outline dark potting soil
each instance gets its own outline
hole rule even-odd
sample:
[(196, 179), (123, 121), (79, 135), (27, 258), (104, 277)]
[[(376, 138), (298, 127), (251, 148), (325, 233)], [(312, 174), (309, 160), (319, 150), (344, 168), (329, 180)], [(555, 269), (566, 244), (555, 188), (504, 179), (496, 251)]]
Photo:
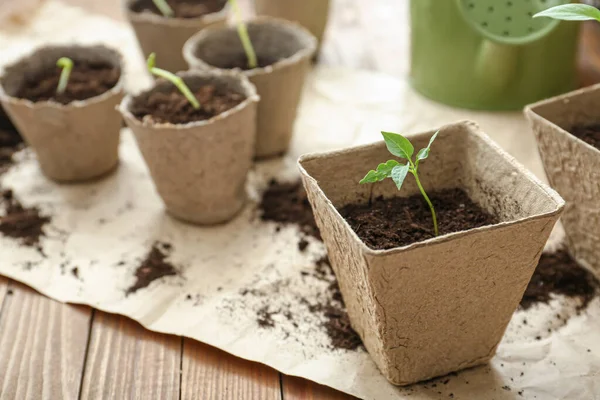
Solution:
[[(223, 9), (226, 4), (227, 0), (167, 0), (167, 2), (174, 12), (176, 18), (196, 18), (208, 14), (217, 12)], [(152, 0), (139, 0), (131, 5), (131, 10), (138, 13), (148, 11), (158, 15), (163, 15)]]
[(544, 253), (541, 257), (537, 267), (522, 299), (520, 304), (521, 308), (526, 310), (539, 303), (546, 304), (550, 301), (553, 295), (562, 295), (579, 300), (578, 311), (584, 310), (589, 304), (600, 292), (600, 281), (589, 271), (577, 263), (569, 254), (567, 250), (562, 249), (552, 253)]
[(166, 276), (174, 276), (179, 275), (179, 271), (170, 263), (166, 259), (171, 248), (171, 244), (161, 243), (155, 243), (152, 247), (146, 258), (142, 262), (135, 272), (136, 282), (126, 290), (126, 295), (132, 294), (149, 286), (154, 281)]
[(34, 247), (39, 245), (40, 238), (44, 235), (44, 226), (51, 221), (51, 217), (42, 216), (39, 209), (35, 207), (25, 208), (14, 196), (12, 190), (2, 190), (0, 200), (5, 210), (5, 215), (0, 217), (0, 234), (9, 237), (20, 240), (23, 245)]
[[(369, 204), (350, 204), (339, 210), (341, 214), (361, 239), (370, 247), (374, 249), (390, 249), (429, 239), (434, 237), (433, 222), (429, 208), (422, 196), (418, 194), (410, 197), (396, 197), (388, 199), (379, 196)], [(449, 189), (430, 193), (430, 198), (436, 210), (440, 235), (467, 230), (497, 223), (497, 218), (487, 212), (473, 202), (462, 189)]]
[(573, 135), (594, 147), (600, 150), (600, 124), (591, 124), (587, 125), (577, 125), (571, 128), (570, 132)]
[[(305, 235), (321, 240), (319, 231), (314, 219), (314, 215), (302, 183), (299, 181), (288, 183), (280, 183), (275, 180), (271, 180), (268, 187), (264, 193), (260, 204), (261, 218), (264, 221), (276, 222), (284, 225), (289, 224), (296, 224)], [(308, 244), (303, 238), (297, 245), (302, 252)]]
[(56, 90), (58, 85), (61, 72), (61, 68), (57, 67), (50, 68), (34, 78), (26, 81), (17, 93), (16, 97), (36, 102), (51, 100), (63, 104), (67, 104), (73, 101), (80, 100), (84, 100), (101, 95), (115, 86), (120, 78), (120, 73), (119, 69), (107, 64), (91, 63), (84, 61), (75, 62), (65, 92), (57, 95)]
[[(248, 64), (248, 59), (245, 53), (240, 53), (236, 58), (229, 60), (225, 63), (213, 66), (224, 69), (233, 69), (237, 68), (243, 70), (249, 70), (253, 69)], [(281, 57), (268, 57), (257, 55), (257, 68), (263, 68), (274, 64), (282, 59)]]
[(245, 100), (245, 96), (236, 92), (219, 90), (214, 85), (206, 85), (193, 92), (200, 104), (200, 109), (195, 109), (180, 91), (174, 87), (169, 92), (154, 92), (150, 94), (145, 102), (138, 101), (131, 105), (131, 111), (134, 116), (141, 120), (148, 118), (153, 122), (160, 123), (182, 124), (209, 119), (226, 111), (238, 105)]
[(0, 176), (13, 162), (12, 155), (24, 147), (23, 141), (20, 135), (0, 109)]

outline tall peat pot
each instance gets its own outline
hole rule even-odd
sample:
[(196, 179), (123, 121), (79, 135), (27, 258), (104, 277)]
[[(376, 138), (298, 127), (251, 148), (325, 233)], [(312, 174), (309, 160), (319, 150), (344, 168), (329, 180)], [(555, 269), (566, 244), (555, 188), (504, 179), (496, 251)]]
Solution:
[(227, 18), (227, 0), (215, 0), (211, 3), (223, 3), (219, 10), (195, 17), (166, 17), (156, 12), (145, 10), (145, 7), (154, 7), (151, 0), (122, 0), (123, 11), (133, 28), (142, 51), (146, 58), (153, 52), (157, 54), (157, 66), (170, 71), (180, 71), (187, 70), (187, 65), (181, 53), (184, 44), (192, 35), (209, 26), (220, 26), (225, 25)]
[[(89, 180), (105, 174), (118, 165), (118, 146), (122, 119), (115, 109), (124, 96), (124, 84), (122, 58), (118, 52), (103, 46), (48, 46), (40, 49), (5, 69), (5, 73), (0, 80), (0, 100), (5, 110), (25, 140), (35, 151), (41, 170), (48, 178), (61, 182), (73, 182)], [(57, 59), (67, 57), (73, 60), (75, 66), (73, 71), (77, 70), (79, 62), (83, 62), (115, 68), (119, 75), (115, 85), (101, 94), (82, 100), (78, 100), (63, 104), (54, 100), (34, 101), (19, 97), (21, 90), (40, 79), (40, 90), (45, 86), (41, 79), (46, 79), (47, 72), (56, 70)]]
[(570, 249), (575, 257), (585, 262), (600, 273), (600, 150), (570, 133), (573, 128), (595, 125), (597, 130), (600, 123), (600, 84), (526, 106), (525, 113), (535, 134), (540, 155), (551, 186), (555, 188), (566, 201), (566, 206), (562, 221)]
[(207, 84), (244, 95), (244, 100), (236, 106), (209, 119), (183, 124), (159, 123), (146, 119), (141, 120), (132, 115), (131, 108), (138, 102), (147, 102), (152, 93), (172, 91), (172, 84), (160, 79), (151, 89), (136, 96), (126, 96), (119, 108), (128, 126), (132, 129), (157, 190), (169, 213), (177, 218), (191, 223), (207, 225), (227, 222), (240, 212), (246, 201), (245, 182), (253, 160), (256, 131), (256, 105), (259, 100), (254, 87), (244, 76), (234, 74), (206, 72), (179, 73), (192, 92)]
[[(299, 165), (305, 187), (343, 295), (353, 327), (360, 336), (373, 359), (390, 382), (397, 385), (406, 385), (487, 362), (493, 355), (534, 271), (546, 241), (564, 206), (564, 202), (557, 193), (540, 182), (494, 143), (473, 123), (463, 122), (443, 127), (434, 145), (433, 154), (420, 168), (419, 175), (427, 190), (461, 188), (481, 207), (498, 218), (500, 223), (450, 234), (388, 250), (375, 250), (367, 246), (356, 234), (338, 210), (347, 204), (368, 203), (370, 196), (397, 197), (399, 192), (391, 179), (372, 186), (358, 184), (368, 168), (391, 158), (383, 142), (334, 152), (306, 155), (300, 158)], [(433, 131), (411, 137), (416, 149), (426, 147)], [(419, 190), (412, 179), (406, 179), (401, 196), (417, 194)]]
[(310, 67), (310, 60), (316, 50), (317, 41), (306, 29), (295, 23), (274, 18), (260, 17), (248, 23), (248, 31), (260, 64), (258, 68), (243, 70), (237, 67), (240, 62), (245, 63), (246, 58), (236, 27), (216, 28), (208, 28), (193, 36), (184, 46), (184, 56), (192, 70), (198, 69), (213, 71), (220, 71), (234, 69), (246, 76), (254, 84), (261, 99), (258, 108), (256, 156), (260, 158), (281, 155), (287, 151), (293, 134), (293, 129), (305, 79)]

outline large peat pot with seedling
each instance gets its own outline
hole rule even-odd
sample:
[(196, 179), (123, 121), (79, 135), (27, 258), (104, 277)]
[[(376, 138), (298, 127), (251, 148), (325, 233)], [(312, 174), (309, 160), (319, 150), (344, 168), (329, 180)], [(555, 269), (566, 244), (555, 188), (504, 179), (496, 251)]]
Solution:
[(134, 30), (142, 51), (147, 58), (154, 51), (157, 55), (160, 67), (171, 71), (181, 71), (187, 69), (187, 65), (181, 53), (182, 48), (187, 39), (207, 26), (216, 25), (225, 25), (227, 17), (226, 0), (122, 0), (124, 11)]
[(149, 68), (152, 73), (162, 78), (150, 89), (134, 97), (126, 96), (119, 108), (127, 124), (133, 131), (142, 154), (148, 166), (156, 188), (170, 214), (184, 221), (199, 224), (216, 224), (228, 221), (242, 209), (246, 199), (245, 181), (253, 159), (256, 131), (256, 105), (259, 99), (253, 85), (242, 75), (223, 72), (206, 71), (184, 72), (177, 75), (154, 67), (153, 54), (149, 58)]
[(330, 0), (255, 0), (255, 5), (256, 13), (260, 16), (269, 16), (297, 22), (308, 29), (317, 39), (321, 43), (328, 20), (330, 5)]
[[(541, 158), (550, 183), (566, 201), (566, 209), (561, 221), (564, 227), (570, 249), (578, 259), (583, 260), (600, 273), (600, 84), (529, 105), (525, 109), (525, 113), (535, 133)], [(581, 4), (570, 4), (549, 9), (535, 16), (569, 20), (593, 20), (600, 21), (600, 11), (594, 7)]]
[(4, 108), (24, 138), (35, 151), (41, 170), (48, 178), (62, 182), (84, 181), (101, 176), (116, 167), (118, 163), (118, 148), (121, 119), (115, 108), (123, 98), (122, 58), (118, 52), (103, 46), (54, 46), (42, 48), (5, 69), (5, 73), (0, 80), (0, 99)]
[[(256, 156), (260, 158), (280, 155), (286, 152), (289, 146), (305, 79), (310, 66), (310, 60), (316, 50), (317, 41), (306, 29), (295, 23), (279, 19), (261, 17), (250, 22), (247, 26), (247, 34), (237, 32), (242, 27), (207, 28), (194, 36), (184, 45), (184, 56), (191, 68), (213, 71), (237, 70), (247, 77), (256, 87), (261, 99), (258, 110)], [(241, 32), (246, 32), (244, 26)]]
[[(415, 135), (410, 142), (397, 134), (384, 133), (385, 142), (347, 149), (341, 151), (303, 156), (299, 161), (303, 181), (345, 301), (353, 328), (361, 337), (373, 359), (390, 382), (397, 385), (405, 385), (487, 362), (493, 355), (532, 275), (545, 243), (564, 206), (564, 202), (557, 193), (540, 182), (494, 143), (471, 121), (442, 127), (436, 139), (429, 132)], [(365, 176), (367, 166), (378, 166)]]

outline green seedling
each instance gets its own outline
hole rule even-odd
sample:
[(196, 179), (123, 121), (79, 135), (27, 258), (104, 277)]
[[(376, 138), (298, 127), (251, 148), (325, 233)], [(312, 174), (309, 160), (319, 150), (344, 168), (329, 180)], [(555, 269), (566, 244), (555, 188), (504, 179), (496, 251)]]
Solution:
[(196, 98), (185, 83), (182, 78), (168, 71), (155, 67), (156, 59), (156, 53), (151, 53), (148, 58), (147, 63), (147, 67), (150, 73), (154, 75), (165, 79), (169, 81), (179, 89), (179, 90), (186, 98), (192, 105), (196, 109), (200, 109), (200, 104)]
[(238, 4), (237, 0), (229, 0), (230, 4), (233, 9), (237, 19), (237, 27), (238, 33), (248, 60), (248, 66), (251, 70), (258, 66), (257, 57), (253, 46), (248, 33), (247, 27), (244, 21), (243, 22), (241, 11)]
[(369, 171), (359, 184), (372, 183), (382, 181), (387, 178), (391, 178), (394, 182), (400, 191), (406, 177), (409, 172), (414, 176), (417, 185), (430, 209), (432, 216), (435, 236), (439, 235), (436, 213), (433, 205), (422, 185), (419, 178), (418, 171), (420, 161), (428, 158), (431, 146), (439, 132), (438, 130), (431, 138), (427, 147), (420, 150), (413, 162), (414, 147), (410, 141), (402, 135), (388, 132), (381, 132), (385, 141), (388, 151), (393, 155), (402, 159), (407, 160), (406, 165), (395, 160), (389, 160), (385, 163), (379, 164), (376, 170)]
[(600, 22), (600, 10), (590, 5), (582, 4), (565, 4), (563, 5), (555, 6), (538, 13), (533, 16), (534, 18), (541, 17), (549, 17), (558, 20), (574, 21), (595, 20)]
[(56, 65), (62, 69), (60, 76), (59, 81), (56, 92), (60, 94), (64, 93), (67, 87), (71, 73), (74, 63), (70, 58), (62, 57), (57, 61)]
[(152, 0), (154, 4), (165, 17), (169, 18), (174, 16), (174, 12), (172, 8), (169, 5), (166, 0)]

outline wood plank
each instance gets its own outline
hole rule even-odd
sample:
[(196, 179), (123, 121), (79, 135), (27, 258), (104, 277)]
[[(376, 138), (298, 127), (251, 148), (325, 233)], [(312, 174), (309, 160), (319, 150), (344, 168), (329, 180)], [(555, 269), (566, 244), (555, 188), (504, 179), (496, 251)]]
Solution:
[(14, 294), (5, 297), (0, 325), (0, 390), (0, 399), (38, 400), (43, 399), (77, 399), (79, 391), (88, 336), (91, 312), (90, 308), (79, 306), (68, 306), (49, 299), (20, 284), (11, 283), (10, 289)]
[(184, 338), (182, 376), (182, 400), (193, 400), (197, 399), (210, 400), (281, 400), (280, 380), (278, 372), (264, 365), (243, 360), (232, 356), (222, 351), (204, 344)]
[(282, 375), (282, 391), (284, 400), (351, 400), (356, 398), (347, 394), (340, 392), (328, 387), (320, 385), (310, 381), (300, 378)]
[(166, 335), (150, 332), (134, 321), (124, 317), (96, 311), (91, 334), (82, 386), (81, 399), (150, 399), (173, 400), (179, 399), (180, 385), (181, 349), (181, 337)]

